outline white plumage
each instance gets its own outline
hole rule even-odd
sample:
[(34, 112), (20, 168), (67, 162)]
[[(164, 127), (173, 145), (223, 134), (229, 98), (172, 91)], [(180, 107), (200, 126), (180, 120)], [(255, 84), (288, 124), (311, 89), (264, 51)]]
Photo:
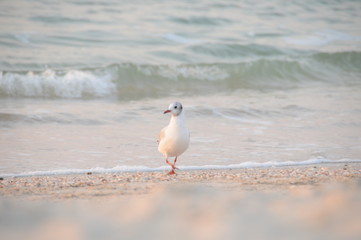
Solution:
[[(189, 145), (190, 135), (188, 130), (185, 124), (185, 120), (183, 108), (181, 103), (177, 102), (170, 104), (169, 108), (163, 114), (170, 113), (172, 114), (169, 124), (161, 130), (160, 134), (158, 138), (158, 149), (163, 155), (166, 159), (166, 163), (172, 167), (172, 169), (168, 174), (175, 174), (174, 169), (176, 169), (175, 164), (177, 160), (178, 156), (185, 152)], [(168, 157), (175, 157), (173, 164), (168, 161)]]

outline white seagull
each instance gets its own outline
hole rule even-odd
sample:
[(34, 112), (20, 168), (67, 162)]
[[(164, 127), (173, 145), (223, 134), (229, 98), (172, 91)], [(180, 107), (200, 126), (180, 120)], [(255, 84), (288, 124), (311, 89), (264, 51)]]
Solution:
[[(169, 124), (161, 130), (158, 139), (158, 151), (163, 154), (166, 159), (166, 163), (172, 167), (171, 171), (167, 174), (175, 174), (174, 169), (176, 169), (175, 164), (177, 160), (178, 156), (185, 152), (189, 145), (190, 138), (190, 134), (185, 124), (185, 119), (182, 104), (178, 102), (173, 102), (163, 114), (170, 113), (172, 114)], [(175, 157), (173, 164), (168, 161), (168, 157)]]

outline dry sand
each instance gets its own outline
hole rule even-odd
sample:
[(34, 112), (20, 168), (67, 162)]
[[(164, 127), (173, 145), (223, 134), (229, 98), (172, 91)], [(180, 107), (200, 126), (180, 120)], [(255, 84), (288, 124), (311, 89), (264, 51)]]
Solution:
[(361, 239), (361, 163), (343, 164), (313, 165), (298, 167), (238, 169), (234, 170), (186, 171), (178, 170), (178, 175), (170, 176), (163, 172), (107, 174), (94, 174), (55, 176), (8, 178), (0, 180), (0, 234), (8, 239), (85, 239), (259, 239)]

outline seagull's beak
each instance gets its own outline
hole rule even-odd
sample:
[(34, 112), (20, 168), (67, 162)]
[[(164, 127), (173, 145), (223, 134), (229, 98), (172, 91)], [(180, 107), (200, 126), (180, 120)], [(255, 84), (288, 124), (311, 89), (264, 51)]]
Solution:
[(165, 111), (164, 110), (164, 114), (171, 112), (169, 109)]

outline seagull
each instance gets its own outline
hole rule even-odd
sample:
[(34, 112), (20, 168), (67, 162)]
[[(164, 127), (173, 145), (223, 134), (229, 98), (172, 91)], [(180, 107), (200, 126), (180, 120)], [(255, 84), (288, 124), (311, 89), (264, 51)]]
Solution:
[[(171, 118), (168, 126), (164, 127), (161, 131), (158, 138), (158, 151), (163, 154), (166, 159), (166, 163), (171, 166), (171, 170), (168, 174), (170, 175), (175, 174), (174, 169), (178, 169), (175, 166), (177, 159), (182, 153), (186, 151), (189, 145), (190, 138), (190, 134), (185, 124), (185, 118), (182, 105), (180, 102), (175, 102), (170, 104), (168, 108), (163, 114), (171, 113)], [(168, 157), (175, 157), (173, 164), (168, 161)]]

